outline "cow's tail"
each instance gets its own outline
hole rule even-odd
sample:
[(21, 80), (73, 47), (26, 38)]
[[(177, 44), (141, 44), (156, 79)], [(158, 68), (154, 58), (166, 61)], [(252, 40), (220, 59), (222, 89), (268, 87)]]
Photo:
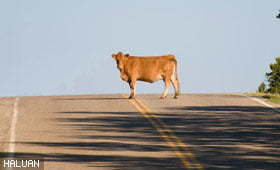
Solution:
[(177, 85), (177, 89), (178, 88), (176, 92), (177, 95), (180, 95), (181, 91), (180, 93), (180, 82), (178, 74), (178, 63), (176, 59), (175, 60), (175, 77)]

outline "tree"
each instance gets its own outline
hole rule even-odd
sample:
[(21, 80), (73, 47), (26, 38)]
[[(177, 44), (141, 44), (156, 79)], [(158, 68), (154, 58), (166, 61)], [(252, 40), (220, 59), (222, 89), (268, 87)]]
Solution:
[(271, 72), (267, 73), (266, 74), (267, 79), (269, 84), (268, 92), (273, 93), (278, 93), (276, 94), (280, 93), (280, 57), (278, 57), (274, 60), (276, 60), (276, 63), (270, 64), (270, 66)]
[(264, 82), (263, 82), (259, 85), (258, 90), (259, 93), (264, 93), (265, 91), (265, 89), (266, 87)]
[(279, 9), (279, 14), (275, 17), (279, 19), (280, 19), (280, 11)]

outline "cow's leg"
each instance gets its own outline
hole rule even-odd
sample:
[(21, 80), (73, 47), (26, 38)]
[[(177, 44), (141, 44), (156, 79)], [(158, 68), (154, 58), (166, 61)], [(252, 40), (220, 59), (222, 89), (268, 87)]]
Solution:
[(179, 95), (179, 83), (178, 79), (177, 79), (173, 76), (172, 75), (171, 81), (172, 85), (173, 85), (175, 93), (174, 94), (174, 98), (177, 98)]
[(129, 83), (131, 92), (129, 98), (130, 99), (135, 98), (136, 90), (136, 80), (131, 80)]
[(159, 98), (163, 99), (166, 98), (168, 91), (168, 90), (170, 86), (170, 82), (171, 83), (170, 79), (166, 78), (163, 80), (165, 84), (165, 88), (163, 93), (161, 97)]

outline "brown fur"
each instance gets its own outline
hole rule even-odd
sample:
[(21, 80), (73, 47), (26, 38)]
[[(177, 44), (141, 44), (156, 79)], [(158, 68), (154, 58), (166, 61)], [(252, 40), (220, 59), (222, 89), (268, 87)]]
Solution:
[(167, 92), (171, 82), (174, 87), (175, 91), (174, 98), (176, 98), (179, 94), (179, 83), (177, 71), (177, 63), (175, 55), (166, 55), (154, 57), (145, 57), (129, 56), (129, 54), (123, 54), (122, 52), (115, 54), (111, 56), (116, 60), (118, 69), (120, 70), (120, 75), (121, 79), (129, 83), (131, 89), (131, 93), (129, 98), (135, 98), (136, 82), (138, 80), (152, 83), (159, 80), (163, 80), (165, 83), (165, 88), (164, 92), (160, 98), (166, 98)]

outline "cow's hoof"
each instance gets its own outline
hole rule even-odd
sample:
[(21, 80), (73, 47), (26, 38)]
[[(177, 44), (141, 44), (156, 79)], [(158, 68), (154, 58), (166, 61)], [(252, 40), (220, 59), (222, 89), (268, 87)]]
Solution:
[(129, 96), (128, 100), (129, 99), (134, 99), (136, 97), (132, 96)]
[(177, 99), (178, 99), (178, 96), (175, 96), (172, 98)]

